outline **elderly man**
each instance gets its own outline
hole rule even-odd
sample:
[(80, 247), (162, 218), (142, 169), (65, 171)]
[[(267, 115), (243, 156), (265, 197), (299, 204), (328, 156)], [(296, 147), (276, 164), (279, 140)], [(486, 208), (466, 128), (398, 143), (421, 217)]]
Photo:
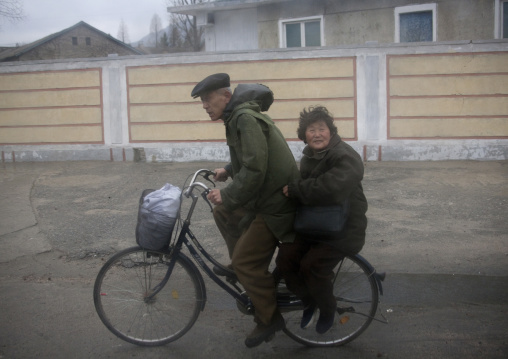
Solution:
[[(277, 308), (275, 282), (268, 269), (276, 247), (281, 242), (290, 242), (294, 240), (293, 225), (295, 210), (295, 204), (283, 194), (282, 188), (299, 174), (294, 158), (282, 134), (269, 117), (260, 111), (267, 111), (273, 101), (273, 93), (265, 86), (257, 84), (239, 84), (232, 94), (229, 75), (222, 73), (209, 76), (196, 85), (191, 94), (193, 98), (200, 97), (204, 108), (212, 121), (224, 120), (227, 142), (230, 152), (231, 162), (224, 168), (216, 169), (216, 181), (225, 181), (231, 176), (232, 182), (222, 190), (214, 189), (209, 193), (208, 198), (214, 205), (214, 218), (221, 233), (225, 239), (231, 260), (231, 267), (254, 305), (256, 326), (244, 341), (247, 347), (254, 347), (272, 338), (275, 332), (285, 327), (285, 322)], [(221, 272), (220, 267), (213, 270)]]

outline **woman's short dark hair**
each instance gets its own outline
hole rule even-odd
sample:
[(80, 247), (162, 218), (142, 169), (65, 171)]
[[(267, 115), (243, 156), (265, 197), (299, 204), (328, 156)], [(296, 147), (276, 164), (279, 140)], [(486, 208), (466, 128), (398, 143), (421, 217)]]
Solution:
[(321, 106), (309, 106), (308, 110), (304, 108), (300, 115), (299, 126), (297, 130), (297, 134), (299, 139), (300, 139), (305, 143), (307, 143), (305, 134), (308, 126), (318, 121), (324, 121), (328, 127), (332, 136), (338, 133), (337, 127), (333, 123), (334, 121), (332, 116), (325, 107)]

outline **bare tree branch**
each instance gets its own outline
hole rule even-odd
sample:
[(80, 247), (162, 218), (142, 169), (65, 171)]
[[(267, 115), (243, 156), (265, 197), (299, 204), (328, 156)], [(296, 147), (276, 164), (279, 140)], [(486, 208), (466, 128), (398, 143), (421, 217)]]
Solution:
[(23, 5), (22, 0), (0, 0), (0, 18), (3, 19), (3, 18), (8, 19), (12, 21), (18, 21), (24, 19)]
[(122, 18), (118, 31), (117, 38), (123, 42), (128, 44), (129, 42), (130, 44), (130, 40), (128, 32), (128, 28), (123, 19)]
[(150, 33), (154, 33), (155, 35), (155, 47), (158, 47), (158, 34), (162, 29), (162, 25), (161, 20), (159, 15), (155, 14), (154, 14), (151, 21), (150, 28)]
[[(199, 51), (204, 47), (203, 37), (204, 29), (197, 26), (197, 21), (195, 17), (189, 15), (179, 14), (170, 14), (170, 21), (179, 31), (185, 43), (184, 46), (190, 47), (195, 51)], [(212, 1), (210, 0), (166, 0), (167, 6), (182, 6), (193, 5)]]

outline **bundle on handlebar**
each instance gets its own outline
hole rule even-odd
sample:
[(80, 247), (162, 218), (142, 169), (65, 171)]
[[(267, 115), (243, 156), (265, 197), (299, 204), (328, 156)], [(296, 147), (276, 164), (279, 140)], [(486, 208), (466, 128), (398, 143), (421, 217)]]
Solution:
[(139, 202), (138, 211), (138, 218), (136, 228), (136, 241), (138, 245), (145, 249), (154, 250), (159, 250), (164, 248), (168, 245), (177, 220), (181, 202), (181, 191), (178, 187), (168, 184), (158, 190), (147, 189), (142, 192)]
[[(138, 215), (138, 219), (136, 227), (136, 241), (142, 248), (152, 250), (159, 250), (168, 246), (176, 223), (180, 216), (181, 197), (182, 193), (179, 188), (168, 184), (158, 191), (167, 190), (167, 188), (177, 189), (179, 193), (175, 193), (170, 196), (166, 195), (158, 196), (165, 201), (159, 202), (169, 203), (174, 210), (174, 214), (165, 211), (166, 207), (159, 213), (144, 207), (145, 198), (153, 193), (158, 192), (151, 189), (144, 190), (139, 201)], [(187, 220), (189, 223), (198, 198), (193, 192), (196, 187), (203, 189), (200, 193), (202, 197), (213, 212), (213, 208), (207, 197), (211, 189), (203, 183), (196, 180), (201, 176), (208, 181), (215, 187), (215, 183), (210, 178), (211, 175), (215, 176), (215, 172), (205, 169), (200, 169), (194, 173), (189, 185), (183, 193), (187, 198), (191, 197), (193, 201), (191, 208), (187, 216)]]

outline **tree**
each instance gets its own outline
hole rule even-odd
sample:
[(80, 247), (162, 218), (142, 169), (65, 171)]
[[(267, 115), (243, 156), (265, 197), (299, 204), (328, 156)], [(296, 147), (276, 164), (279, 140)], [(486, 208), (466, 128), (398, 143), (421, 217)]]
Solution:
[(0, 19), (8, 19), (12, 21), (18, 21), (23, 19), (24, 17), (22, 0), (0, 0)]
[[(198, 27), (196, 17), (190, 15), (171, 13), (170, 16), (170, 22), (174, 24), (178, 29), (184, 41), (184, 46), (190, 47), (195, 51), (200, 51), (204, 45), (203, 38), (204, 29), (202, 27)], [(166, 0), (167, 6), (179, 6), (194, 5), (211, 1), (212, 0)]]
[(125, 43), (130, 43), (129, 35), (128, 32), (128, 28), (123, 19), (122, 19), (120, 24), (119, 27), (117, 37), (120, 40)]
[(158, 34), (162, 29), (162, 24), (159, 16), (160, 15), (154, 14), (151, 21), (150, 28), (150, 33), (155, 33), (155, 46), (157, 49), (158, 45)]
[(169, 37), (168, 42), (169, 40), (169, 46), (174, 47), (172, 48), (178, 49), (182, 47), (182, 38), (177, 26), (174, 25), (170, 25), (170, 30)]
[(168, 49), (167, 48), (169, 47), (169, 43), (167, 34), (168, 33), (164, 32), (161, 37), (160, 46), (162, 48)]

